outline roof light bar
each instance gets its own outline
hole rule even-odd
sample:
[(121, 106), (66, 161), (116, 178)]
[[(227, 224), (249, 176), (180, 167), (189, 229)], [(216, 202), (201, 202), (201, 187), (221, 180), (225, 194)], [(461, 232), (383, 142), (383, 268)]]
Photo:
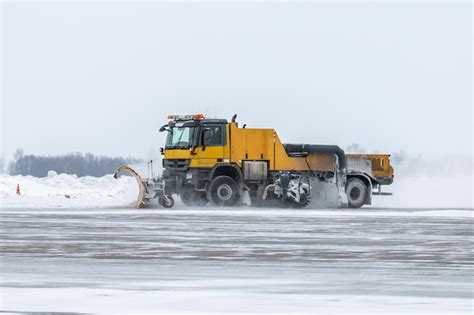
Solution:
[(203, 119), (205, 118), (204, 114), (197, 114), (193, 115), (168, 115), (167, 118), (169, 120), (181, 121), (186, 120), (196, 120)]

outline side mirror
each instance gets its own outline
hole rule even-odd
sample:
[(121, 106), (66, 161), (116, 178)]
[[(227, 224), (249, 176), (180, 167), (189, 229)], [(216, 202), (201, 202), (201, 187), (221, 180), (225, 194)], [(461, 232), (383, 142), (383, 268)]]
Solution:
[(164, 148), (162, 147), (160, 147), (160, 151), (161, 155), (164, 155), (165, 151), (164, 153)]
[(211, 138), (211, 129), (206, 128), (205, 130), (204, 128), (203, 135), (203, 145), (206, 146), (208, 145)]
[(172, 120), (168, 122), (168, 124), (162, 126), (159, 130), (159, 132), (167, 131), (170, 132), (172, 131), (170, 130), (176, 126), (176, 122)]
[(163, 132), (164, 131), (168, 129), (166, 127), (169, 125), (162, 125), (164, 126), (160, 127), (159, 132)]

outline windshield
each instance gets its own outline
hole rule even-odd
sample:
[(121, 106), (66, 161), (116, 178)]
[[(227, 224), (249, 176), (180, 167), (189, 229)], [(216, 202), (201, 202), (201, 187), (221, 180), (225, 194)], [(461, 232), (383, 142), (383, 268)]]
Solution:
[(197, 144), (198, 133), (199, 127), (174, 127), (168, 134), (166, 144), (166, 148), (188, 148), (192, 146)]

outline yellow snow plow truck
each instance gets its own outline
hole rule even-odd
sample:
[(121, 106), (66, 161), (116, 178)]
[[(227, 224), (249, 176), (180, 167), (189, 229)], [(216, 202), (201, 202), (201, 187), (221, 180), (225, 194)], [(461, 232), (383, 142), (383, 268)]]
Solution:
[(348, 207), (357, 208), (370, 203), (373, 194), (390, 195), (381, 191), (381, 186), (392, 184), (395, 172), (390, 164), (390, 154), (347, 154), (337, 145), (295, 144), (283, 144), (274, 129), (239, 127), (234, 114), (230, 123), (224, 119), (207, 119), (201, 114), (196, 115), (168, 115), (168, 123), (160, 128), (160, 132), (167, 132), (166, 144), (161, 150), (163, 157), (163, 171), (161, 176), (144, 179), (135, 176), (139, 182), (141, 193), (136, 205), (141, 207), (156, 198), (163, 207), (171, 207), (175, 204), (172, 195), (178, 195), (186, 206), (231, 206), (246, 205), (272, 207), (276, 206), (291, 207), (305, 207), (309, 205), (317, 207)]

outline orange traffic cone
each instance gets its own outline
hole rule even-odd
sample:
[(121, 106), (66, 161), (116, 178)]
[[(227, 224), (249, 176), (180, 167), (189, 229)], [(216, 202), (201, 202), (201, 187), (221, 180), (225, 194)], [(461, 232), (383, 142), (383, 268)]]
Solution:
[(22, 194), (20, 192), (20, 188), (19, 184), (17, 184), (16, 193), (18, 195)]

